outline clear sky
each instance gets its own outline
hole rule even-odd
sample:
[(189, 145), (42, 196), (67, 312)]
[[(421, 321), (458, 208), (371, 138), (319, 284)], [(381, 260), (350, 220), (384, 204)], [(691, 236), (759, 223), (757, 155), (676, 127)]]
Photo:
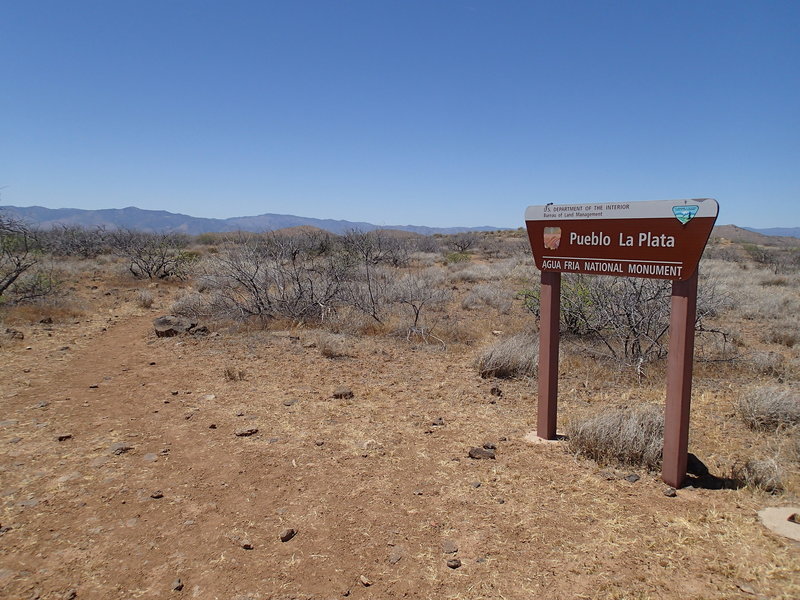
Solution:
[(719, 222), (757, 227), (800, 226), (800, 1), (720, 1), (346, 0), (222, 1), (186, 0), (0, 0), (0, 204), (96, 209), (132, 206), (211, 217), (280, 213), (391, 224), (522, 227), (525, 206), (550, 202), (593, 202), (716, 197), (721, 207)]

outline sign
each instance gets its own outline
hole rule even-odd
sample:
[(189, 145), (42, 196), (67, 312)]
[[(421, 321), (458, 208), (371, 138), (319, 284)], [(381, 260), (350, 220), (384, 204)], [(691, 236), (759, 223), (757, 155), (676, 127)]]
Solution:
[(617, 203), (531, 206), (525, 212), (526, 227), (535, 261), (541, 273), (537, 435), (543, 439), (556, 439), (561, 272), (567, 272), (665, 279), (672, 280), (662, 472), (662, 479), (671, 486), (680, 487), (686, 476), (698, 275), (697, 266), (718, 214), (718, 203), (712, 199)]
[(678, 280), (687, 280), (693, 275), (712, 230), (718, 214), (718, 203), (713, 199), (695, 199), (618, 203), (572, 204), (551, 204), (529, 207), (525, 214), (527, 230), (536, 265), (542, 271), (582, 273)]

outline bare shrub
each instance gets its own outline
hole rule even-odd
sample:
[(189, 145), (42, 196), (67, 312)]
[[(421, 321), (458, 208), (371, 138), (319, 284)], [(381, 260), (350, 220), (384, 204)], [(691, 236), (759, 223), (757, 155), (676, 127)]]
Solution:
[(762, 336), (762, 341), (783, 345), (789, 348), (794, 347), (800, 340), (800, 328), (784, 324), (779, 326), (774, 325), (766, 330)]
[(348, 349), (347, 338), (343, 335), (323, 332), (319, 332), (316, 337), (316, 345), (322, 355), (327, 358), (337, 358), (349, 356)]
[(130, 273), (136, 278), (163, 279), (174, 277), (180, 279), (187, 277), (189, 268), (197, 259), (196, 254), (184, 251), (189, 239), (184, 235), (169, 233), (148, 233), (130, 230), (117, 230), (110, 235), (109, 241), (114, 252), (127, 260)]
[(738, 414), (745, 424), (752, 429), (774, 431), (782, 428), (800, 424), (800, 393), (797, 389), (775, 386), (770, 386), (750, 389), (739, 396), (736, 406)]
[(187, 317), (193, 319), (198, 319), (210, 315), (210, 304), (214, 301), (208, 299), (200, 293), (192, 291), (182, 293), (178, 296), (171, 306), (169, 313)]
[(137, 291), (135, 298), (135, 302), (137, 306), (141, 308), (148, 309), (152, 307), (154, 302), (154, 297), (152, 293), (148, 290), (141, 289)]
[(511, 311), (512, 305), (512, 300), (509, 294), (504, 290), (496, 285), (481, 284), (477, 286), (466, 295), (462, 301), (461, 305), (464, 310), (473, 310), (485, 306), (492, 307), (502, 314), (507, 314)]
[(784, 488), (784, 470), (775, 458), (770, 457), (762, 459), (750, 459), (738, 461), (734, 464), (731, 470), (731, 477), (735, 480), (749, 487), (762, 490), (772, 494), (780, 493)]
[(663, 408), (650, 404), (643, 404), (629, 407), (616, 407), (603, 410), (572, 419), (566, 429), (570, 449), (576, 453), (596, 461), (601, 464), (613, 464), (637, 466), (656, 471), (661, 462), (663, 443), (664, 419)]
[(31, 229), (24, 222), (0, 215), (0, 304), (13, 304), (40, 300), (58, 292), (60, 284), (53, 268), (43, 261), (41, 242), (37, 233)]
[(524, 332), (504, 338), (485, 349), (479, 354), (476, 364), (481, 377), (486, 378), (492, 377), (507, 378), (535, 377), (537, 373), (538, 359), (538, 336), (532, 332)]
[(413, 320), (410, 325), (411, 330), (415, 330), (421, 326), (421, 316), (423, 308), (441, 304), (449, 298), (449, 291), (441, 288), (443, 277), (437, 269), (428, 269), (415, 273), (406, 273), (393, 283), (390, 294), (393, 301), (408, 308)]

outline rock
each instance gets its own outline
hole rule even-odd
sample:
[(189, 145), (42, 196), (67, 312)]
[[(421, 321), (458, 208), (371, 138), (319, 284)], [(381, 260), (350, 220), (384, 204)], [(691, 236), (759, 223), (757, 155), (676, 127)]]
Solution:
[(110, 446), (109, 450), (115, 455), (121, 455), (133, 449), (133, 446), (125, 442), (118, 442)]
[(391, 553), (389, 554), (388, 561), (391, 564), (396, 564), (403, 558), (405, 554), (405, 549), (399, 546), (393, 548)]
[(432, 421), (430, 425), (440, 427), (445, 426), (445, 424), (444, 420), (442, 417), (438, 417)]
[(39, 402), (38, 402), (35, 407), (38, 408), (44, 408), (48, 406), (49, 406), (49, 402), (44, 400)]
[(77, 590), (73, 589), (69, 589), (63, 596), (63, 600), (74, 600), (77, 598), (78, 594), (77, 595)]
[(490, 394), (493, 396), (497, 397), (501, 397), (503, 393), (501, 389), (499, 387), (495, 386), (490, 389)]
[(197, 325), (189, 320), (183, 317), (172, 315), (166, 315), (154, 319), (153, 324), (155, 332), (157, 337), (172, 337), (183, 333), (187, 333)]
[(664, 490), (664, 496), (669, 497), (676, 497), (677, 493), (676, 489), (672, 487), (669, 487)]
[(292, 538), (296, 536), (297, 532), (294, 528), (287, 528), (281, 532), (280, 537), (281, 542), (289, 542)]
[(317, 440), (313, 443), (315, 443), (315, 445), (319, 447), (324, 445), (324, 440)]
[(636, 474), (631, 473), (633, 474), (626, 475), (623, 479), (631, 483), (634, 483), (640, 480), (640, 477)]
[(217, 425), (213, 423), (209, 424), (209, 429), (217, 429)]
[(251, 550), (253, 549), (253, 545), (252, 544), (249, 540), (245, 539), (240, 541), (240, 547), (243, 549), (247, 550)]
[(365, 576), (361, 575), (359, 578), (360, 583), (365, 587), (369, 587), (369, 586), (373, 585), (373, 582)]
[(441, 549), (443, 553), (448, 554), (454, 554), (458, 551), (458, 547), (457, 543), (453, 540), (448, 539), (442, 541), (441, 545)]
[(252, 427), (248, 428), (240, 428), (235, 431), (235, 436), (240, 437), (246, 437), (251, 436), (255, 434), (259, 431), (258, 428)]
[(184, 585), (180, 578), (176, 578), (172, 583), (170, 588), (174, 591), (180, 591), (183, 589)]
[(350, 388), (346, 387), (338, 387), (333, 393), (333, 398), (338, 399), (350, 399), (354, 397), (354, 393)]
[(288, 399), (283, 401), (283, 405), (287, 407), (289, 407), (297, 403), (299, 401), (296, 399)]
[(154, 453), (148, 453), (143, 456), (143, 460), (144, 460), (148, 462), (155, 462), (157, 459), (157, 455)]
[(449, 559), (446, 564), (447, 564), (448, 568), (453, 569), (457, 569), (462, 566), (461, 560), (456, 558), (454, 559)]
[(161, 490), (157, 490), (153, 492), (152, 492), (150, 496), (150, 497), (154, 499), (159, 499), (164, 497), (163, 493)]
[(487, 449), (483, 448), (474, 447), (469, 450), (468, 454), (469, 458), (476, 459), (496, 459), (495, 451), (491, 449)]
[(491, 442), (488, 442), (483, 444), (483, 448), (489, 450), (496, 450), (496, 444), (495, 444)]
[(189, 332), (191, 335), (200, 336), (207, 336), (210, 332), (207, 326), (199, 326), (191, 329)]
[(57, 440), (60, 442), (65, 441), (71, 439), (73, 437), (71, 433), (62, 433), (57, 436)]

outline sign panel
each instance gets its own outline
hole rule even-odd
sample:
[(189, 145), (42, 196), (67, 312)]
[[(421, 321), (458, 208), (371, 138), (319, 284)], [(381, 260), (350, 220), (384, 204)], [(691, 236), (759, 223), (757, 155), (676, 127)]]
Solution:
[(692, 199), (620, 203), (552, 204), (528, 207), (525, 214), (527, 230), (536, 265), (542, 271), (582, 273), (679, 280), (687, 280), (693, 275), (712, 230), (718, 214), (718, 205), (715, 199)]

